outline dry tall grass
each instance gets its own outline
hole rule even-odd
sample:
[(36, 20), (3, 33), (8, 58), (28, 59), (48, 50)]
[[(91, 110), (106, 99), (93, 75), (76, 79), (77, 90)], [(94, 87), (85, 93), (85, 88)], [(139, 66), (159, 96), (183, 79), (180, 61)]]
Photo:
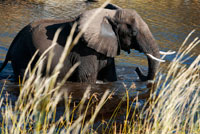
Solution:
[[(194, 39), (194, 41), (190, 43), (187, 43), (189, 36), (195, 31), (193, 30), (188, 36), (183, 43), (178, 52), (176, 56), (173, 60), (168, 66), (167, 70), (167, 74), (158, 76), (158, 81), (156, 89), (160, 90), (157, 96), (155, 92), (153, 96), (154, 100), (150, 102), (148, 110), (142, 112), (143, 116), (145, 119), (141, 125), (140, 132), (144, 133), (159, 134), (175, 133), (178, 134), (199, 134), (200, 132), (200, 73), (200, 56), (199, 54), (189, 67), (183, 63), (186, 61), (184, 57), (187, 57), (188, 61), (192, 56), (188, 56), (190, 51), (196, 46), (200, 44), (198, 37)], [(133, 130), (134, 134), (138, 132)]]

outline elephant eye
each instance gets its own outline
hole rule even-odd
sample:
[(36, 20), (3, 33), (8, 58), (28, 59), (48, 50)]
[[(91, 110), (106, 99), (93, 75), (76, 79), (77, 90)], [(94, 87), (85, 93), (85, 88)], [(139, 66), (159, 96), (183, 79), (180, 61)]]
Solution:
[(130, 37), (133, 37), (137, 35), (137, 32), (135, 31), (130, 31), (129, 34)]

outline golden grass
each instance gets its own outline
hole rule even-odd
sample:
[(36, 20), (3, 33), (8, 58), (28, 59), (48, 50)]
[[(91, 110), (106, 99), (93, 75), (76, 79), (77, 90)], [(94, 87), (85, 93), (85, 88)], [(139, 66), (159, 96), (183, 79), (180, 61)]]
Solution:
[[(150, 99), (146, 101), (142, 110), (137, 108), (137, 97), (133, 102), (129, 97), (128, 91), (125, 92), (125, 97), (116, 107), (109, 120), (102, 120), (99, 126), (94, 127), (96, 118), (103, 105), (106, 105), (111, 93), (107, 90), (96, 105), (92, 107), (92, 100), (95, 96), (91, 94), (90, 98), (87, 97), (92, 87), (88, 87), (81, 100), (77, 105), (73, 106), (74, 102), (68, 93), (60, 90), (61, 87), (72, 72), (80, 63), (75, 64), (66, 76), (61, 82), (57, 82), (57, 79), (59, 72), (63, 65), (62, 63), (72, 47), (80, 37), (82, 33), (76, 38), (76, 41), (72, 41), (73, 31), (77, 25), (75, 24), (67, 41), (65, 49), (60, 61), (53, 72), (51, 76), (42, 77), (41, 74), (43, 63), (46, 57), (45, 53), (49, 52), (47, 71), (51, 63), (51, 57), (53, 57), (53, 51), (51, 51), (55, 45), (58, 36), (61, 29), (58, 30), (56, 34), (51, 48), (50, 48), (41, 56), (33, 70), (30, 69), (31, 60), (28, 66), (25, 74), (30, 77), (27, 79), (23, 79), (18, 99), (14, 107), (10, 102), (6, 101), (6, 104), (3, 104), (3, 97), (0, 101), (0, 107), (5, 107), (1, 110), (2, 118), (0, 126), (2, 134), (35, 133), (68, 133), (66, 134), (73, 133), (116, 133), (151, 134), (165, 134), (169, 133), (184, 134), (199, 134), (200, 130), (200, 80), (200, 56), (197, 56), (193, 63), (189, 66), (184, 65), (182, 60), (184, 56), (188, 55), (192, 48), (199, 44), (199, 40), (197, 37), (192, 43), (187, 43), (188, 38), (192, 33), (187, 37), (177, 54), (176, 58), (169, 64), (167, 74), (160, 73), (157, 77), (157, 84), (154, 84), (156, 91), (160, 90), (159, 94), (153, 93)], [(64, 112), (57, 119), (57, 109), (58, 105), (61, 100), (64, 100)], [(121, 109), (125, 109), (125, 118), (122, 122), (118, 122), (117, 117)], [(122, 106), (122, 102), (126, 101), (126, 107)], [(136, 103), (135, 108), (133, 107), (132, 103)], [(88, 118), (88, 113), (92, 115)], [(93, 15), (91, 19), (95, 18)], [(107, 4), (105, 3), (102, 7)], [(88, 23), (86, 27), (90, 24)]]

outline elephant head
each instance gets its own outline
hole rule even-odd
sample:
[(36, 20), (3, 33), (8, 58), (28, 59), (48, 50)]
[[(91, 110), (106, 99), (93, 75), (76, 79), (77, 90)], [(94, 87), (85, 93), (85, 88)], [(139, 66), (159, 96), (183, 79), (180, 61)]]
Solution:
[[(97, 16), (91, 23), (86, 32), (84, 32), (83, 37), (88, 47), (95, 49), (96, 51), (105, 55), (108, 57), (113, 57), (120, 54), (120, 49), (130, 53), (130, 49), (134, 49), (144, 53), (147, 57), (148, 63), (148, 72), (147, 76), (143, 75), (139, 68), (135, 68), (138, 75), (142, 81), (153, 80), (154, 77), (159, 66), (159, 60), (154, 60), (160, 58), (159, 48), (148, 26), (136, 11), (131, 9), (118, 9), (116, 10), (102, 9), (101, 13), (97, 15)], [(79, 28), (81, 29), (89, 17), (94, 13), (96, 9), (93, 9), (82, 14), (81, 18), (79, 22)]]

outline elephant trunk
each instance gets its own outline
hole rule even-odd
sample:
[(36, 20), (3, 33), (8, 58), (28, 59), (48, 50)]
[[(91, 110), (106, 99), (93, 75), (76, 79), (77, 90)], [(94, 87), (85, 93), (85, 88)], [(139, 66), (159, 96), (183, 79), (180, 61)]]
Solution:
[[(152, 58), (151, 56), (147, 55), (148, 65), (148, 73), (146, 77), (138, 66), (135, 71), (136, 71), (139, 77), (142, 81), (153, 80), (156, 74), (156, 72), (158, 69), (160, 63), (159, 61)], [(157, 57), (155, 58), (160, 59), (160, 57), (159, 50), (158, 52), (154, 52), (153, 57)]]
[[(146, 77), (138, 66), (135, 71), (136, 71), (139, 77), (142, 81), (153, 80), (156, 74), (156, 72), (158, 69), (160, 62), (164, 62), (164, 60), (161, 60), (160, 57), (160, 53), (159, 48), (154, 38), (153, 37), (153, 36), (149, 30), (148, 29), (146, 33), (150, 33), (142, 37), (146, 37), (142, 39), (143, 42), (140, 42), (140, 44), (146, 44), (141, 46), (145, 46), (141, 48), (141, 49), (147, 57), (148, 63), (148, 75), (147, 73)], [(146, 40), (143, 39), (147, 38), (146, 39)]]

